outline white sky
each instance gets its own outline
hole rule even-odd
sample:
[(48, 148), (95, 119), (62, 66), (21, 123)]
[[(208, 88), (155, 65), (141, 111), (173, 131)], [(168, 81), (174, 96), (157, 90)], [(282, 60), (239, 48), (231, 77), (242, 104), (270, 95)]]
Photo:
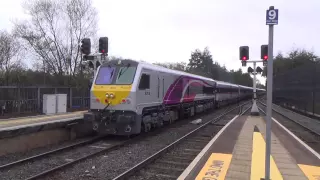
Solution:
[[(260, 57), (260, 45), (268, 43), (268, 28), (265, 24), (265, 18), (266, 10), (271, 5), (275, 6), (279, 11), (279, 25), (275, 26), (274, 45), (274, 54), (280, 51), (287, 52), (294, 48), (305, 48), (313, 51), (320, 56), (320, 0), (306, 0), (302, 1), (294, 0), (270, 0), (266, 1), (248, 0), (138, 0), (94, 0), (94, 5), (97, 9), (99, 13), (99, 36), (109, 36), (109, 54), (139, 60), (144, 60), (150, 62), (178, 62), (183, 61), (188, 62), (191, 52), (197, 48), (203, 50), (207, 45), (211, 52), (214, 60), (227, 67), (227, 69), (237, 69), (242, 66), (239, 57), (239, 46), (247, 44), (250, 48), (250, 60), (257, 59)], [(10, 1), (0, 0), (0, 29), (5, 29), (10, 30), (12, 26), (11, 19), (24, 17), (23, 11), (21, 7), (21, 0), (10, 0)]]

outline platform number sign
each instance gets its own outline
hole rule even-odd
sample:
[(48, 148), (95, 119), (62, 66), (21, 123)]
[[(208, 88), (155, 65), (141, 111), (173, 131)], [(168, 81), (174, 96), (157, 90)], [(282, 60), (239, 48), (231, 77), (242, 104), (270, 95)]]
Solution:
[(278, 14), (279, 16), (278, 11), (278, 9), (269, 9), (268, 11), (267, 9), (266, 18), (266, 25), (278, 25)]

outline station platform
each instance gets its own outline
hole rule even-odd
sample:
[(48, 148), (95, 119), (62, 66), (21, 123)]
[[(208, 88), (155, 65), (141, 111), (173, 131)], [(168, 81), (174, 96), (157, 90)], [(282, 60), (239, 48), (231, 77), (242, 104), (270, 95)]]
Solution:
[[(266, 126), (264, 117), (260, 116), (239, 116), (231, 121), (217, 134), (188, 166), (178, 179), (193, 180), (220, 180), (224, 179), (247, 180), (260, 180), (265, 178), (265, 144)], [(320, 155), (303, 142), (275, 119), (272, 122), (271, 145), (270, 170), (270, 180), (300, 180), (309, 179), (320, 180)]]
[(0, 122), (0, 132), (14, 130), (24, 128), (35, 126), (39, 126), (43, 125), (56, 123), (63, 122), (68, 122), (76, 120), (83, 119), (83, 114), (88, 111), (76, 111), (78, 112), (73, 112), (61, 114), (49, 115), (45, 115), (33, 116), (17, 118), (1, 119)]

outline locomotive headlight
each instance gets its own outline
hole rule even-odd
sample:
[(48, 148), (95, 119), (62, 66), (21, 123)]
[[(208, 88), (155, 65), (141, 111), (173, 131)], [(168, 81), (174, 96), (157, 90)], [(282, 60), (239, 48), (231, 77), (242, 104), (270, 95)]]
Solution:
[(107, 99), (109, 96), (109, 94), (107, 92), (106, 95)]
[(110, 98), (114, 98), (116, 96), (114, 94), (110, 94)]

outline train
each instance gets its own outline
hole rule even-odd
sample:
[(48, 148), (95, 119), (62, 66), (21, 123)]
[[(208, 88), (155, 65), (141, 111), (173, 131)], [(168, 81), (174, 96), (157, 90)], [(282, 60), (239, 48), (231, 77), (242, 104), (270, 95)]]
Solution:
[[(95, 75), (90, 92), (90, 110), (84, 114), (84, 120), (92, 122), (92, 129), (99, 134), (126, 135), (124, 136), (139, 134), (142, 132), (147, 132), (155, 128), (172, 123), (178, 120), (218, 108), (247, 99), (252, 98), (254, 88), (220, 81), (209, 78), (196, 75), (181, 71), (170, 69), (161, 66), (127, 59), (124, 60), (111, 60), (106, 62), (99, 66)], [(261, 89), (257, 89), (258, 96), (266, 90)]]

